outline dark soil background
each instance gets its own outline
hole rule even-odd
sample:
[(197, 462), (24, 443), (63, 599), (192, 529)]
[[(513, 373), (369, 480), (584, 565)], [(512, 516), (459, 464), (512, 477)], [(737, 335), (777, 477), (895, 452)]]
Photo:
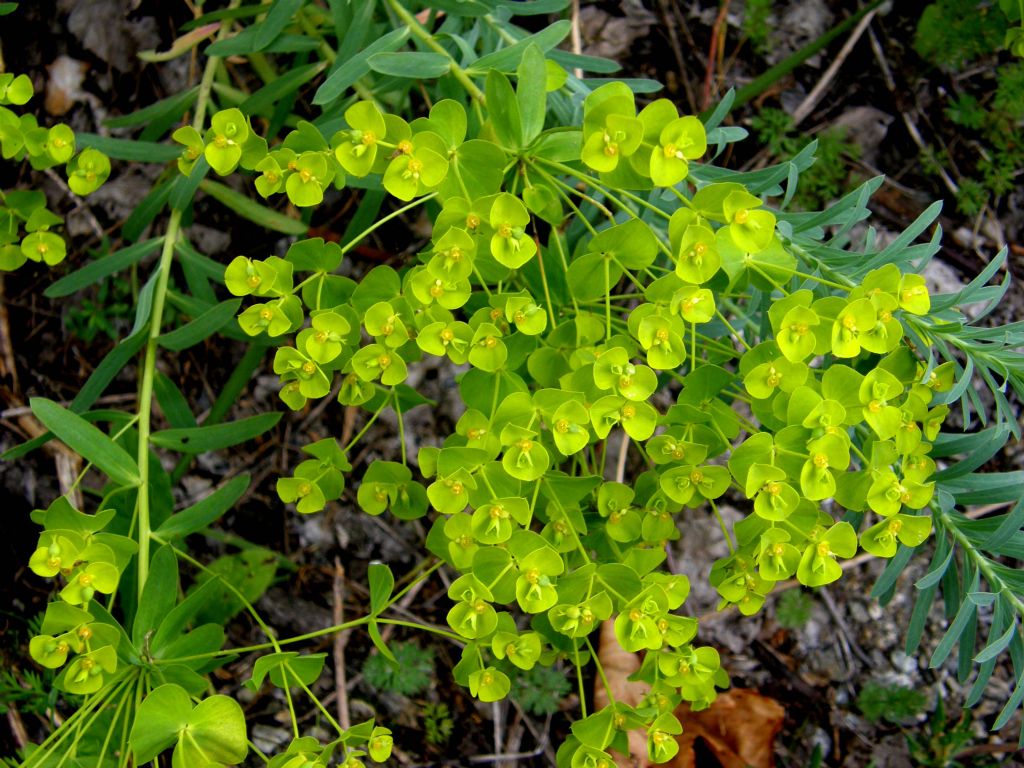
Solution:
[[(940, 605), (934, 606), (925, 643), (915, 658), (903, 654), (904, 630), (913, 602), (913, 582), (927, 567), (927, 545), (908, 569), (888, 609), (867, 597), (883, 564), (872, 560), (850, 569), (842, 581), (803, 600), (808, 616), (800, 627), (778, 615), (775, 597), (753, 618), (713, 614), (717, 598), (705, 580), (712, 560), (726, 550), (715, 523), (691, 512), (671, 559), (695, 586), (686, 610), (707, 617), (700, 639), (719, 648), (735, 685), (759, 690), (781, 702), (788, 716), (775, 748), (779, 765), (879, 766), (953, 765), (911, 758), (905, 735), (929, 739), (928, 716), (940, 696), (948, 713), (937, 727), (940, 734), (953, 730), (965, 692), (951, 666), (928, 670), (926, 661), (945, 627)], [(839, 157), (840, 177), (846, 188), (882, 172), (888, 180), (872, 203), (880, 238), (893, 237), (935, 199), (944, 199), (944, 246), (928, 278), (942, 290), (955, 289), (1009, 243), (1011, 272), (1024, 276), (1024, 190), (1019, 186), (971, 218), (959, 213), (950, 186), (921, 162), (921, 143), (944, 150), (965, 170), (974, 164), (978, 148), (945, 115), (948, 93), (969, 92), (983, 98), (1002, 59), (985, 60), (965, 76), (922, 61), (911, 44), (923, 3), (897, 2), (877, 13), (832, 76), (823, 77), (850, 37), (849, 31), (728, 119), (747, 128), (765, 107), (795, 112), (820, 81), (828, 85), (798, 130), (812, 136), (840, 126), (857, 149)], [(199, 459), (175, 494), (184, 505), (241, 470), (255, 474), (249, 494), (221, 521), (219, 536), (189, 540), (207, 560), (247, 542), (280, 551), (289, 563), (257, 606), (273, 626), (290, 635), (331, 625), (340, 605), (348, 617), (366, 612), (365, 568), (371, 558), (388, 562), (397, 574), (413, 571), (421, 559), (422, 526), (359, 514), (351, 489), (324, 513), (303, 518), (277, 501), (273, 482), (297, 463), (301, 446), (318, 438), (354, 434), (366, 416), (328, 402), (326, 407), (286, 415), (274, 432), (235, 451)], [(52, 280), (115, 246), (118, 229), (161, 170), (115, 162), (111, 181), (84, 202), (72, 202), (58, 177), (0, 163), (0, 188), (37, 184), (68, 221), (69, 260), (51, 272), (31, 266), (0, 276), (0, 450), (40, 433), (25, 404), (34, 395), (70, 401), (98, 362), (131, 327), (134, 286), (120, 280), (58, 302), (41, 295)], [(44, 121), (64, 120), (77, 130), (103, 132), (102, 122), (178, 92), (199, 77), (189, 56), (153, 67), (134, 57), (140, 49), (164, 49), (191, 15), (187, 3), (116, 0), (40, 0), (0, 20), (0, 42), (7, 71), (29, 73), (39, 94), (49, 91), (47, 116), (41, 96), (31, 103)], [(759, 52), (742, 31), (742, 1), (609, 0), (582, 4), (579, 21), (584, 51), (620, 60), (624, 75), (657, 78), (683, 112), (700, 112), (853, 13), (857, 3), (797, 0), (772, 3), (769, 44)], [(508, 755), (500, 765), (550, 765), (579, 703), (571, 689), (546, 681), (548, 714), (538, 714), (529, 691), (496, 706), (479, 705), (449, 679), (456, 656), (451, 648), (419, 637), (419, 666), (431, 677), (429, 686), (408, 696), (370, 686), (362, 669), (374, 651), (363, 633), (346, 638), (344, 675), (325, 671), (316, 688), (333, 709), (339, 683), (345, 686), (353, 723), (375, 715), (395, 731), (396, 761), (404, 765), (459, 765), (494, 762), (496, 747)], [(43, 609), (50, 593), (25, 567), (39, 534), (27, 513), (50, 503), (77, 471), (76, 458), (51, 448), (0, 466), (0, 695), (11, 703), (0, 733), (0, 757), (45, 733), (40, 701), (31, 699), (33, 666), (27, 661), (28, 621)], [(199, 251), (224, 262), (237, 255), (283, 254), (289, 241), (233, 219), (217, 203), (198, 201), (189, 235)], [(225, 339), (161, 358), (160, 369), (177, 383), (200, 415), (208, 408), (245, 350)], [(998, 667), (989, 691), (963, 727), (974, 735), (958, 749), (960, 765), (1024, 764), (1015, 748), (1020, 714), (999, 734), (987, 731), (1012, 687), (1010, 669)], [(274, 750), (290, 739), (283, 699), (239, 689), (253, 660), (242, 659), (214, 674), (217, 686), (240, 697), (254, 726), (250, 737), (265, 750)], [(410, 447), (439, 443), (457, 419), (451, 369), (426, 367), (414, 372), (416, 388), (439, 403), (407, 414)], [(426, 222), (408, 219), (370, 238), (350, 267), (354, 277), (383, 262), (398, 264), (424, 242)], [(855, 700), (870, 682), (905, 686), (925, 693), (925, 710), (896, 724), (866, 719)], [(281, 409), (268, 358), (233, 411), (239, 417)], [(384, 415), (352, 458), (356, 479), (371, 460), (397, 452), (396, 426)], [(316, 236), (339, 237), (357, 200), (347, 190), (330, 198), (313, 219)], [(404, 608), (443, 626), (447, 609), (444, 579), (432, 578)], [(762, 166), (774, 160), (753, 137), (716, 162), (737, 168)], [(131, 365), (100, 400), (107, 407), (133, 407), (136, 384)], [(451, 722), (447, 737), (428, 742), (423, 708), (444, 703)], [(1003, 322), (1024, 317), (1024, 291), (1017, 283), (996, 315)], [(260, 642), (259, 630), (243, 614), (231, 623), (230, 643)], [(1021, 467), (1021, 447), (1011, 445), (992, 469)], [(302, 725), (317, 735), (316, 712), (309, 710)], [(335, 651), (329, 638), (309, 651)], [(699, 765), (719, 765), (708, 755)], [(563, 685), (572, 672), (558, 671)]]

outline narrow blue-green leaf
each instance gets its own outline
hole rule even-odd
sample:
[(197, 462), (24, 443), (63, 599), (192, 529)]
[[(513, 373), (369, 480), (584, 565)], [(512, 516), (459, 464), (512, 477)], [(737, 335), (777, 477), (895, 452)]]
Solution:
[(996, 518), (1001, 520), (999, 525), (985, 541), (981, 547), (989, 550), (993, 549), (1006, 541), (1024, 526), (1024, 497), (1022, 497), (1007, 514)]
[(171, 429), (158, 431), (152, 434), (150, 440), (155, 445), (180, 452), (194, 454), (220, 450), (246, 441), (264, 433), (276, 425), (281, 417), (282, 413), (265, 413), (222, 424), (185, 429)]
[(179, 351), (186, 349), (205, 340), (218, 331), (233, 319), (241, 303), (241, 299), (230, 299), (215, 305), (187, 324), (160, 336), (159, 341), (160, 345), (170, 350)]
[(973, 505), (1010, 502), (1016, 502), (1021, 496), (1021, 490), (1024, 486), (1024, 471), (1018, 470), (1010, 472), (975, 474), (942, 483), (940, 487), (953, 495), (958, 503), (965, 505)]
[(170, 425), (175, 428), (188, 428), (198, 426), (195, 418), (185, 397), (171, 379), (157, 370), (154, 379), (154, 392), (161, 410)]
[(527, 146), (540, 134), (544, 126), (546, 102), (546, 69), (544, 53), (534, 44), (530, 44), (525, 51), (517, 71), (516, 97), (518, 104), (521, 121), (521, 146)]
[(98, 282), (104, 278), (139, 262), (148, 255), (156, 251), (163, 244), (163, 236), (154, 239), (132, 245), (104, 256), (89, 263), (55, 282), (44, 291), (44, 295), (49, 298), (61, 298)]
[(222, 283), (226, 267), (223, 264), (212, 259), (196, 250), (187, 240), (179, 240), (175, 246), (176, 253), (180, 256), (182, 260), (188, 262), (206, 279)]
[[(252, 27), (232, 38), (216, 42), (206, 50), (209, 54), (223, 57), (254, 52), (255, 34), (258, 28)], [(261, 52), (265, 53), (297, 53), (314, 51), (319, 48), (320, 42), (314, 38), (298, 34), (282, 33)]]
[(487, 74), (485, 86), (488, 108), (494, 132), (499, 142), (505, 147), (514, 149), (519, 147), (523, 132), (518, 104), (515, 94), (507, 77), (499, 71), (492, 70)]
[(281, 99), (287, 95), (292, 93), (307, 82), (315, 77), (326, 68), (327, 62), (320, 62), (292, 69), (264, 86), (241, 103), (239, 107), (245, 114), (250, 115), (264, 112), (270, 109)]
[(315, 94), (313, 100), (314, 104), (321, 105), (331, 102), (350, 88), (354, 82), (370, 71), (368, 60), (370, 56), (380, 52), (393, 51), (401, 46), (409, 38), (410, 30), (406, 25), (395, 29), (374, 41), (361, 52), (353, 56), (331, 73)]
[(181, 148), (173, 145), (107, 137), (85, 132), (76, 132), (76, 141), (81, 148), (95, 148), (113, 159), (137, 162), (163, 164), (177, 159), (181, 153)]
[(985, 464), (1005, 446), (1011, 429), (1006, 425), (1000, 425), (984, 431), (984, 439), (978, 442), (964, 459), (937, 473), (933, 477), (936, 481), (941, 482), (967, 475)]
[(199, 187), (205, 192), (242, 217), (262, 226), (267, 229), (290, 235), (298, 235), (305, 234), (308, 230), (308, 226), (301, 221), (289, 217), (275, 211), (218, 182), (206, 179), (200, 182)]
[(178, 176), (172, 183), (172, 188), (169, 199), (171, 206), (174, 210), (183, 211), (190, 205), (199, 186), (211, 169), (204, 155), (196, 162), (188, 176)]
[(132, 624), (132, 641), (138, 651), (142, 652), (144, 643), (148, 641), (147, 635), (155, 630), (159, 624), (176, 603), (178, 594), (178, 566), (176, 557), (171, 547), (165, 545), (158, 548), (152, 557), (150, 568), (134, 620)]
[(613, 74), (623, 69), (618, 62), (606, 58), (576, 54), (560, 49), (550, 49), (547, 56), (567, 70), (580, 69), (586, 72), (601, 74)]
[(337, 51), (337, 62), (347, 62), (358, 53), (368, 34), (376, 6), (377, 0), (362, 0), (352, 11), (352, 16), (344, 31), (344, 37), (341, 29), (337, 29), (339, 40)]
[(938, 584), (917, 591), (916, 599), (907, 628), (905, 643), (905, 652), (909, 655), (916, 653), (921, 641), (925, 625), (938, 588)]
[(590, 89), (594, 90), (603, 85), (610, 82), (621, 82), (627, 85), (636, 94), (645, 94), (656, 93), (664, 89), (664, 85), (655, 80), (646, 78), (583, 78), (582, 83)]
[(234, 505), (248, 489), (250, 482), (250, 475), (238, 475), (204, 498), (183, 510), (172, 515), (159, 526), (155, 533), (163, 540), (180, 539), (197, 532), (212, 524)]
[(891, 593), (898, 579), (917, 550), (911, 547), (907, 547), (901, 544), (898, 549), (896, 555), (889, 561), (873, 587), (870, 596), (878, 600), (881, 596)]
[(508, 10), (515, 16), (542, 15), (563, 11), (569, 4), (570, 0), (501, 0), (497, 3), (498, 7)]
[(370, 69), (381, 74), (406, 78), (431, 79), (440, 77), (448, 73), (451, 63), (451, 59), (445, 55), (433, 52), (410, 52), (383, 52), (374, 54), (367, 59)]
[(180, 28), (183, 33), (216, 21), (241, 19), (259, 15), (267, 12), (271, 6), (270, 2), (262, 4), (248, 5), (237, 8), (228, 8), (210, 12), (183, 24)]
[[(949, 625), (948, 629), (931, 656), (929, 663), (930, 668), (936, 668), (944, 662), (963, 633), (973, 628), (973, 623), (976, 618), (977, 608), (970, 600), (964, 599), (961, 603), (953, 620)], [(973, 580), (975, 589), (977, 584), (977, 575)]]
[(545, 53), (552, 49), (568, 36), (572, 26), (570, 20), (560, 20), (537, 33), (530, 35), (507, 47), (485, 55), (473, 62), (469, 71), (474, 74), (482, 75), (491, 70), (496, 70), (502, 72), (514, 72), (518, 66), (526, 50), (531, 44), (535, 44)]
[(80, 414), (89, 409), (103, 393), (110, 384), (142, 347), (146, 340), (147, 334), (143, 332), (137, 332), (124, 339), (106, 354), (100, 363), (94, 370), (69, 406), (72, 411)]
[(118, 129), (135, 127), (146, 124), (156, 119), (171, 115), (180, 116), (188, 109), (195, 100), (199, 91), (199, 85), (187, 90), (158, 101), (141, 109), (126, 115), (105, 120), (104, 125), (108, 128)]
[(256, 28), (254, 44), (254, 50), (260, 51), (268, 47), (281, 33), (288, 24), (292, 22), (294, 17), (306, 0), (275, 0), (263, 21)]
[(133, 336), (137, 333), (148, 327), (150, 320), (154, 295), (160, 271), (159, 265), (157, 265), (139, 293), (134, 323), (129, 335)]
[(126, 240), (137, 241), (155, 218), (167, 204), (174, 187), (173, 181), (169, 179), (152, 188), (132, 212), (122, 227), (122, 234)]
[(968, 600), (977, 607), (988, 607), (994, 602), (997, 596), (996, 594), (989, 592), (972, 592), (967, 595)]
[(30, 408), (39, 420), (61, 440), (73, 450), (105, 473), (116, 483), (127, 486), (137, 486), (140, 481), (138, 469), (132, 457), (106, 434), (80, 416), (52, 401), (44, 398), (31, 398)]
[(1017, 626), (1015, 621), (1011, 621), (1010, 625), (1006, 631), (998, 637), (991, 639), (984, 649), (975, 656), (974, 661), (978, 663), (983, 663), (995, 658), (1004, 651), (1012, 640), (1017, 630)]
[(489, 7), (490, 3), (478, 2), (475, 0), (431, 0), (430, 4), (423, 4), (429, 9), (435, 11), (442, 11), (451, 16), (470, 18), (478, 18), (486, 15), (492, 12), (493, 8)]
[(938, 583), (950, 565), (955, 550), (951, 547), (945, 557), (938, 565), (934, 565), (924, 576), (915, 583), (915, 587), (920, 590), (928, 589), (938, 584)]
[(1014, 691), (1008, 700), (990, 729), (996, 731), (1000, 730), (1007, 723), (1024, 700), (1024, 670), (1022, 670), (1017, 678)]
[(705, 122), (705, 129), (709, 131), (715, 129), (722, 123), (732, 107), (736, 98), (736, 93), (734, 89), (730, 88), (712, 112)]
[[(997, 656), (992, 656), (981, 662), (974, 682), (965, 700), (965, 706), (969, 708), (975, 706), (982, 696), (995, 668)], [(998, 601), (992, 616), (992, 621), (989, 631), (990, 644), (992, 639), (1008, 628), (1007, 616), (1011, 625), (1014, 621), (1015, 611), (1007, 607), (1005, 601)]]
[(192, 620), (212, 602), (218, 600), (223, 592), (223, 586), (220, 580), (215, 577), (199, 584), (179, 603), (169, 612), (161, 623), (152, 640), (151, 648), (154, 653), (176, 639)]
[(970, 452), (976, 450), (978, 446), (991, 440), (994, 432), (1000, 427), (991, 427), (977, 432), (965, 433), (955, 433), (943, 432), (939, 434), (933, 442), (932, 449), (928, 454), (934, 458), (944, 458)]

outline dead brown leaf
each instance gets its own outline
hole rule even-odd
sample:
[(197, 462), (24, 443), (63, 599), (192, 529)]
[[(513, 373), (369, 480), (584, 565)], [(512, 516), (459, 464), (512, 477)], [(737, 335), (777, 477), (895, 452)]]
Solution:
[[(708, 709), (694, 712), (684, 703), (675, 712), (683, 726), (683, 732), (678, 738), (680, 750), (673, 760), (666, 764), (667, 768), (711, 768), (706, 762), (698, 763), (697, 739), (701, 739), (717, 760), (721, 768), (774, 768), (774, 740), (783, 725), (785, 711), (777, 701), (746, 689), (732, 689), (720, 695)], [(647, 684), (627, 680), (640, 666), (640, 656), (623, 650), (615, 638), (613, 621), (607, 620), (601, 626), (599, 658), (614, 699), (634, 707), (647, 693)], [(647, 757), (645, 734), (640, 730), (629, 733), (630, 756), (615, 755), (619, 768), (647, 768), (650, 764)], [(594, 704), (598, 709), (609, 703), (608, 693), (599, 680), (595, 685)]]
[[(624, 650), (615, 637), (613, 620), (609, 619), (602, 623), (600, 633), (599, 660), (605, 673), (614, 700), (635, 707), (646, 694), (649, 687), (646, 683), (629, 681), (628, 677), (640, 667), (640, 659), (638, 655)], [(616, 755), (616, 764), (622, 768), (642, 768), (647, 765), (646, 738), (642, 731), (633, 731), (629, 733), (630, 757)], [(608, 693), (599, 679), (594, 689), (594, 706), (601, 709), (609, 703)]]
[(723, 768), (774, 768), (774, 740), (782, 726), (785, 715), (783, 707), (775, 700), (750, 690), (732, 689), (720, 695), (708, 709), (694, 713), (685, 703), (675, 711), (683, 726), (683, 734), (679, 737), (680, 751), (668, 765), (672, 768), (698, 768), (697, 756), (694, 748), (696, 739), (703, 739)]

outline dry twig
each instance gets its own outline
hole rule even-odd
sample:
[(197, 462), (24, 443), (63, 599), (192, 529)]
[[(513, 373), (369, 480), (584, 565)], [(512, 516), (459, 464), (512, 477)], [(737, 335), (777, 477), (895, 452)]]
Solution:
[(795, 127), (809, 116), (830, 86), (839, 70), (879, 10), (876, 8), (867, 13), (859, 22), (833, 61), (812, 90), (797, 108), (793, 115), (793, 123)]
[[(350, 713), (348, 703), (345, 658), (345, 650), (350, 632), (346, 630), (335, 634), (333, 645), (333, 658), (335, 669), (336, 710), (338, 721), (342, 728), (346, 730), (351, 727)], [(332, 618), (335, 625), (344, 624), (344, 586), (345, 573), (339, 559), (335, 556), (334, 561), (333, 596), (333, 614)]]

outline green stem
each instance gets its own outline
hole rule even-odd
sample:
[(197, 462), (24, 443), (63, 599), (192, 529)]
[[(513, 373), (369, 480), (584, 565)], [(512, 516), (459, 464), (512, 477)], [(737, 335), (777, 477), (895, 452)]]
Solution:
[(958, 527), (949, 514), (943, 511), (936, 505), (932, 504), (933, 515), (937, 517), (959, 545), (964, 552), (975, 564), (989, 585), (990, 589), (999, 593), (1013, 608), (1024, 620), (1024, 604), (1011, 587), (994, 571), (992, 562), (980, 552), (974, 544)]
[(393, 408), (397, 417), (397, 421), (400, 445), (401, 461), (404, 466), (408, 466), (407, 461), (407, 452), (405, 436), (404, 420), (401, 408), (400, 401), (397, 389), (393, 389), (392, 394)]
[(587, 716), (587, 710), (584, 683), (579, 657), (579, 648), (578, 645), (574, 647), (574, 665), (576, 669), (580, 703), (581, 711), (581, 715), (584, 720)]
[(174, 246), (180, 231), (182, 211), (174, 210), (171, 215), (158, 267), (158, 279), (153, 301), (149, 335), (144, 354), (138, 408), (138, 444), (137, 461), (140, 481), (137, 497), (138, 541), (138, 598), (141, 603), (144, 586), (148, 577), (150, 539), (152, 534), (150, 515), (149, 484), (149, 447), (156, 355), (169, 274), (173, 260)]
[[(149, 490), (149, 447), (157, 350), (170, 273), (174, 258), (175, 245), (181, 230), (182, 210), (174, 209), (171, 214), (161, 252), (150, 317), (148, 338), (144, 353), (138, 405), (138, 442), (137, 461), (140, 481), (137, 497), (138, 542), (137, 571), (138, 595), (140, 602), (148, 575), (151, 528)], [(201, 133), (204, 123), (219, 57), (210, 56), (205, 66), (200, 84), (192, 127)], [(231, 26), (225, 24), (218, 35), (218, 40), (223, 39)], [(233, 8), (240, 4), (240, 0), (233, 0), (228, 7)]]
[[(218, 579), (226, 589), (234, 595), (243, 605), (261, 629), (276, 652), (280, 652), (280, 646), (274, 635), (273, 631), (264, 621), (250, 601), (245, 597), (237, 587), (219, 574), (212, 571), (199, 561), (192, 557), (186, 552), (172, 546), (172, 549), (176, 556), (184, 560), (204, 572), (212, 578)], [(154, 534), (153, 539), (162, 544), (166, 543)]]
[(379, 219), (373, 224), (355, 236), (341, 248), (342, 254), (346, 253), (362, 240), (381, 226), (389, 221), (422, 204), (436, 197), (437, 192), (433, 192), (417, 199)]
[(461, 68), (448, 51), (436, 41), (433, 35), (424, 28), (412, 13), (396, 0), (387, 0), (387, 4), (403, 23), (407, 25), (411, 33), (430, 49), (448, 58), (450, 70), (452, 74), (464, 88), (473, 100), (482, 104), (486, 103), (485, 95), (469, 76), (465, 70)]
[(368, 431), (372, 426), (391, 400), (391, 395), (385, 398), (380, 407), (376, 410), (368, 421), (356, 436), (354, 436), (344, 448), (343, 451), (347, 454), (351, 449)]
[(742, 345), (748, 351), (752, 348), (739, 333), (729, 322), (725, 316), (720, 311), (716, 310), (716, 314), (719, 318), (732, 334)]
[(614, 706), (616, 702), (612, 688), (609, 683), (602, 665), (600, 662), (599, 655), (588, 637), (584, 637), (586, 644), (591, 653), (591, 657), (595, 665), (609, 700), (610, 704)]
[[(624, 211), (631, 212), (629, 208), (614, 196), (610, 194), (598, 179), (576, 170), (566, 164), (541, 158), (536, 158), (537, 162), (543, 163), (550, 167), (575, 178), (587, 184), (610, 200)], [(640, 197), (625, 190), (617, 190), (623, 197), (667, 220), (671, 215)]]
[(709, 503), (713, 510), (728, 547), (730, 554), (734, 554), (735, 550), (732, 539), (729, 533), (725, 522), (720, 511), (714, 501), (709, 499)]
[(327, 720), (340, 736), (344, 735), (345, 731), (330, 713), (323, 705), (318, 698), (287, 664), (284, 668), (287, 674), (293, 677), (296, 682), (312, 701), (315, 706)]
[(611, 297), (610, 274), (610, 259), (604, 258), (604, 280), (606, 289), (605, 296), (606, 332), (607, 338), (611, 338), (612, 334), (611, 324)]

